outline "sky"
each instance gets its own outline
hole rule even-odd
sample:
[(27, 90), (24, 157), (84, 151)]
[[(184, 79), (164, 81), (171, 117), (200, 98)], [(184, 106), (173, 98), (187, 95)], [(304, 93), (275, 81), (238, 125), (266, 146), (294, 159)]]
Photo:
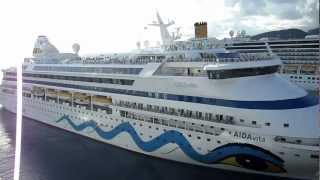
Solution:
[(319, 23), (319, 0), (174, 0), (118, 0), (114, 1), (100, 0), (20, 0), (1, 0), (0, 5), (0, 46), (1, 58), (0, 69), (13, 66), (22, 61), (24, 57), (31, 57), (34, 43), (38, 35), (46, 35), (53, 44), (62, 52), (72, 52), (72, 44), (80, 43), (80, 54), (119, 52), (129, 51), (135, 48), (138, 41), (142, 42), (148, 40), (155, 45), (160, 39), (159, 29), (146, 25), (156, 20), (155, 14), (157, 10), (165, 21), (174, 20), (176, 25), (169, 30), (174, 31), (179, 26), (184, 37), (193, 37), (194, 32), (193, 23), (200, 21), (208, 21), (208, 36), (220, 38), (228, 37), (229, 31), (246, 30), (247, 34), (254, 34), (272, 30), (292, 28), (299, 28), (306, 30), (318, 27)]

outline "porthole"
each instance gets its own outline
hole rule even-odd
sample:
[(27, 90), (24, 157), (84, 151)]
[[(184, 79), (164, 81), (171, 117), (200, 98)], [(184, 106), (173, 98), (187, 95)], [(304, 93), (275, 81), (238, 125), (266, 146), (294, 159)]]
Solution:
[(300, 157), (300, 154), (294, 154), (295, 157)]
[(286, 128), (290, 127), (289, 126), (289, 124), (285, 123), (283, 126)]
[(202, 138), (200, 136), (196, 136), (198, 137), (196, 138), (200, 140)]
[(188, 137), (192, 137), (192, 135), (190, 134), (188, 134)]
[(208, 143), (210, 141), (212, 140), (209, 138), (207, 138)]
[(268, 122), (264, 124), (267, 126), (270, 126), (270, 123)]
[(284, 152), (279, 152), (280, 155), (284, 155)]
[(222, 142), (218, 140), (217, 143), (220, 144)]
[(256, 125), (256, 121), (252, 121), (252, 124), (255, 125)]

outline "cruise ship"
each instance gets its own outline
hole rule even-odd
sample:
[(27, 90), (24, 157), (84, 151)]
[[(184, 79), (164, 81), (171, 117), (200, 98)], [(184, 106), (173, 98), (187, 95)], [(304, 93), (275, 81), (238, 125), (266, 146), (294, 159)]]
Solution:
[(267, 52), (266, 44), (268, 44), (270, 48), (273, 52), (279, 56), (283, 63), (282, 67), (279, 72), (284, 77), (294, 83), (310, 91), (315, 91), (319, 89), (320, 85), (320, 76), (319, 71), (320, 64), (319, 39), (319, 35), (310, 35), (303, 39), (289, 39), (285, 40), (277, 39), (263, 38), (256, 41), (252, 40), (248, 40), (241, 38), (235, 38), (231, 39), (225, 43), (225, 48), (231, 51), (246, 52)]
[[(79, 45), (73, 44), (74, 53), (62, 53), (44, 36), (39, 36), (36, 41), (32, 57), (24, 59), (23, 68), (23, 115), (41, 122), (106, 143), (140, 153), (170, 160), (208, 167), (275, 176), (307, 178), (313, 177), (319, 172), (319, 123), (318, 118), (319, 103), (303, 89), (280, 77), (277, 72), (282, 63), (278, 56), (274, 55), (272, 51), (251, 53), (230, 52), (221, 47), (213, 47), (209, 49), (195, 49), (168, 51), (168, 47), (161, 49), (141, 49), (134, 52), (82, 57), (78, 55)], [(14, 68), (3, 70), (3, 79), (0, 88), (0, 101), (5, 109), (16, 113), (16, 80), (17, 74)], [(202, 28), (205, 23), (198, 23), (195, 28), (200, 28), (196, 35), (201, 37), (205, 33)], [(162, 36), (169, 37), (166, 30), (162, 28)], [(159, 21), (160, 28), (167, 26)]]

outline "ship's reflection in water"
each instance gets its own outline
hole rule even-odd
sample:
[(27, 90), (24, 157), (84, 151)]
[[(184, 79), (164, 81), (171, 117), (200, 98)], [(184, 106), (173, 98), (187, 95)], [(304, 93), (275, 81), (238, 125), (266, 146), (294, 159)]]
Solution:
[[(124, 179), (155, 180), (178, 179), (188, 180), (199, 179), (229, 179), (246, 179), (257, 179), (261, 180), (266, 179), (286, 179), (267, 176), (255, 175), (201, 167), (154, 158), (129, 151), (83, 137), (57, 128), (51, 127), (42, 123), (27, 118), (23, 118), (21, 168), (21, 180), (89, 180)], [(14, 157), (15, 121), (15, 114), (9, 112), (0, 108), (0, 179), (12, 179), (13, 175)]]

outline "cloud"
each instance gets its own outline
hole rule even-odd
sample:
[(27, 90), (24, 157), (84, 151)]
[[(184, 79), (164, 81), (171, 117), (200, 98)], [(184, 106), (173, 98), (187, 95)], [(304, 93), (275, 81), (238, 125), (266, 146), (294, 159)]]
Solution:
[(302, 18), (302, 12), (300, 11), (300, 7), (305, 5), (307, 0), (225, 0), (225, 7), (239, 8), (239, 14), (237, 15), (244, 16), (260, 16), (273, 15), (279, 18), (280, 19), (297, 19)]
[(253, 34), (271, 30), (275, 30), (293, 28), (300, 28), (306, 30), (317, 27), (319, 23), (319, 0), (225, 0), (224, 4), (227, 9), (230, 9), (230, 13), (232, 13), (231, 18), (225, 19), (224, 23), (229, 24), (229, 29), (234, 28), (237, 30), (246, 29), (249, 34)]
[(306, 6), (306, 11), (305, 9), (306, 15), (306, 17), (309, 21), (308, 25), (312, 27), (319, 27), (319, 15), (320, 17), (319, 10), (319, 1), (315, 0), (308, 3), (310, 4)]

